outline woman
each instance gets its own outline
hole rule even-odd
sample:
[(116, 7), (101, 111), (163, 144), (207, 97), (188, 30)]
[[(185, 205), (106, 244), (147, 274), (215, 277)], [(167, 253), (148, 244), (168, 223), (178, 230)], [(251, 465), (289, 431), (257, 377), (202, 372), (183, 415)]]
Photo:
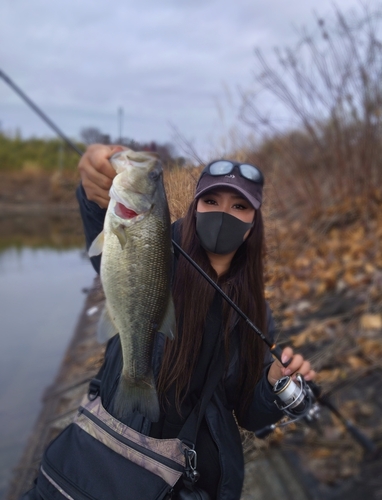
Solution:
[[(214, 351), (220, 347), (224, 360), (224, 374), (207, 408), (197, 438), (198, 470), (201, 475), (198, 486), (206, 490), (212, 499), (240, 499), (244, 467), (240, 437), (235, 418), (241, 427), (254, 431), (279, 420), (282, 415), (274, 403), (272, 387), (280, 377), (300, 372), (309, 381), (316, 375), (308, 362), (288, 348), (283, 349), (282, 362), (290, 361), (287, 369), (273, 359), (263, 342), (234, 312), (184, 258), (177, 258), (173, 283), (173, 296), (176, 310), (178, 333), (175, 341), (166, 343), (159, 333), (154, 350), (153, 362), (161, 404), (161, 417), (158, 423), (151, 423), (136, 411), (124, 422), (138, 431), (157, 438), (176, 438), (186, 418), (199, 399)], [(187, 252), (223, 289), (271, 340), (275, 331), (272, 316), (264, 298), (263, 267), (263, 225), (261, 212), (263, 176), (257, 167), (224, 160), (220, 160), (209, 165), (204, 169), (197, 184), (195, 197), (185, 217), (173, 225), (173, 236)], [(107, 158), (123, 148), (113, 146), (93, 145), (88, 148), (79, 165), (82, 182), (78, 194), (88, 247), (102, 229), (104, 215), (109, 199), (108, 192), (115, 174)], [(101, 398), (107, 410), (112, 411), (111, 404), (115, 382), (121, 366), (121, 350), (117, 336), (108, 345), (102, 377)], [(93, 259), (93, 265), (99, 272), (99, 261)]]

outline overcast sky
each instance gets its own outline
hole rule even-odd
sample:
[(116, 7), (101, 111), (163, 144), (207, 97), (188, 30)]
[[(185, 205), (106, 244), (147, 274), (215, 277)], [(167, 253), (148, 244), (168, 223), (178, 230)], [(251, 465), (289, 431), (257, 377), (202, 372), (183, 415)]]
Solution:
[[(198, 148), (204, 148), (226, 131), (236, 117), (239, 99), (237, 89), (250, 87), (252, 73), (255, 69), (254, 47), (258, 47), (270, 57), (273, 47), (293, 46), (298, 37), (297, 31), (303, 27), (315, 31), (315, 13), (328, 20), (334, 13), (332, 0), (179, 0), (2, 0), (0, 8), (0, 68), (70, 137), (79, 139), (81, 128), (94, 126), (115, 138), (119, 135), (118, 108), (123, 107), (123, 135), (141, 141), (154, 139), (160, 142), (172, 141), (173, 135), (172, 124)], [(23, 137), (55, 135), (0, 78), (0, 119), (2, 131), (13, 133), (18, 127)], [(345, 12), (359, 7), (359, 0), (335, 0), (335, 5)], [(368, 4), (377, 4), (377, 0), (364, 0)]]

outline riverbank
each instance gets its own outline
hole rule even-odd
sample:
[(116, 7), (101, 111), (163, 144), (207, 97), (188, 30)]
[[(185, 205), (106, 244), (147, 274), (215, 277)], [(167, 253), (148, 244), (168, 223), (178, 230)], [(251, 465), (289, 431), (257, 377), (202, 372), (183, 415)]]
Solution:
[(14, 172), (0, 172), (0, 213), (4, 214), (20, 213), (63, 212), (79, 211), (75, 196), (75, 189), (79, 181), (78, 173), (62, 172), (58, 171), (51, 173), (35, 170), (30, 171)]
[(95, 326), (99, 318), (104, 297), (97, 278), (89, 289), (84, 291), (86, 295), (85, 301), (71, 340), (60, 364), (56, 375), (44, 392), (41, 403), (41, 410), (29, 438), (20, 461), (13, 473), (5, 500), (18, 500), (22, 494), (30, 488), (36, 476), (42, 455), (49, 442), (65, 427), (71, 422), (87, 389), (88, 382), (96, 373), (102, 361), (104, 348), (95, 339)]
[(20, 248), (25, 245), (33, 248), (42, 247), (79, 247), (84, 246), (83, 229), (75, 193), (79, 180), (77, 175), (56, 173), (52, 174), (37, 172), (11, 172), (9, 173), (0, 173), (0, 250), (10, 247)]
[[(41, 399), (45, 388), (53, 382), (67, 347), (71, 340), (80, 314), (83, 308), (85, 296), (82, 290), (92, 284), (95, 274), (83, 249), (83, 242), (75, 246), (70, 233), (67, 241), (65, 234), (59, 232), (61, 226), (51, 226), (51, 221), (45, 220), (48, 231), (39, 235), (27, 234), (23, 237), (21, 231), (16, 238), (8, 234), (7, 245), (0, 247), (0, 306), (1, 328), (0, 375), (3, 382), (0, 397), (0, 499), (4, 500), (5, 492), (9, 485), (12, 470), (18, 464), (41, 409)], [(5, 243), (0, 224), (0, 244)], [(39, 227), (43, 226), (44, 218), (39, 216)], [(57, 232), (49, 234), (50, 228)]]

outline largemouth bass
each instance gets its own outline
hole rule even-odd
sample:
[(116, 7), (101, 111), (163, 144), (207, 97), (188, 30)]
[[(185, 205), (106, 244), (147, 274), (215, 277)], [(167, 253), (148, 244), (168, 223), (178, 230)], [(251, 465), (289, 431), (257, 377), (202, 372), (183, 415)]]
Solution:
[(171, 231), (170, 218), (162, 176), (162, 167), (155, 154), (127, 150), (114, 154), (110, 160), (117, 173), (110, 191), (110, 200), (105, 219), (103, 232), (96, 238), (89, 250), (90, 257), (102, 252), (100, 276), (106, 299), (105, 307), (98, 326), (98, 336), (106, 340), (118, 332), (122, 346), (123, 366), (121, 375), (114, 400), (113, 412), (117, 418), (122, 419), (130, 412), (137, 410), (153, 421), (158, 421), (160, 411), (151, 364), (153, 343), (155, 334), (160, 331), (172, 338), (175, 331), (175, 316), (170, 287), (172, 259)]

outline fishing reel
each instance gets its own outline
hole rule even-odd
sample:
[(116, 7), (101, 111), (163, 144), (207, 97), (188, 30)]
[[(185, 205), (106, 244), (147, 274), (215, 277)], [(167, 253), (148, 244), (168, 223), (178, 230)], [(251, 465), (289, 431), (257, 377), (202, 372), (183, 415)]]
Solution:
[(319, 415), (319, 406), (311, 389), (301, 374), (297, 373), (295, 382), (290, 376), (284, 376), (275, 383), (273, 390), (278, 399), (275, 403), (279, 409), (285, 413), (291, 420), (286, 423), (303, 419), (305, 419), (308, 423), (318, 419)]
[(276, 405), (285, 415), (288, 419), (277, 424), (269, 425), (255, 432), (256, 437), (263, 438), (265, 437), (278, 427), (282, 427), (303, 419), (308, 423), (312, 423), (319, 418), (319, 405), (310, 387), (301, 374), (297, 373), (295, 381), (290, 376), (284, 376), (277, 381), (273, 388), (273, 393), (278, 398), (274, 401)]

